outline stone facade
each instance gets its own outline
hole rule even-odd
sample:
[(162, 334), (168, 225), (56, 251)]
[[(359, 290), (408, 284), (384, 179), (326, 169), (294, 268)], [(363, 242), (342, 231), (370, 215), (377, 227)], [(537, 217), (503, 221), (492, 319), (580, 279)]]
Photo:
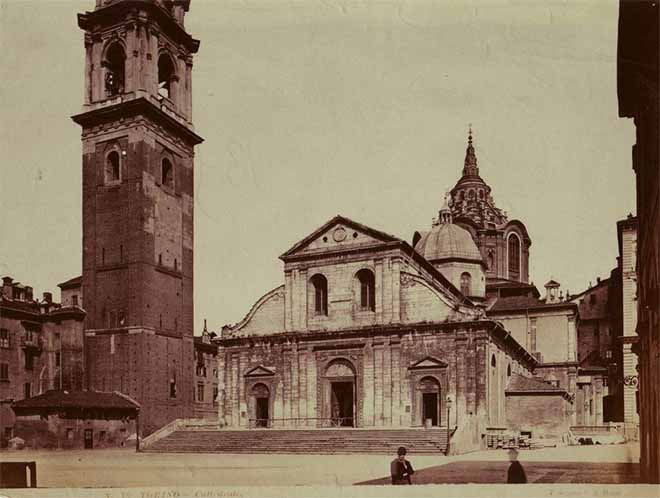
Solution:
[(632, 149), (632, 166), (636, 174), (638, 227), (637, 232), (637, 298), (638, 320), (637, 331), (639, 340), (632, 350), (638, 354), (641, 463), (642, 478), (645, 482), (660, 483), (660, 385), (660, 286), (660, 145), (660, 105), (658, 98), (660, 75), (660, 35), (660, 13), (655, 3), (620, 0), (618, 44), (618, 86), (619, 116), (634, 119), (636, 130), (636, 142)]
[[(512, 375), (531, 377), (538, 363), (510, 332), (484, 316), (483, 308), (469, 301), (444, 275), (401, 240), (338, 215), (284, 254), (284, 284), (263, 295), (239, 324), (227, 326), (215, 341), (218, 345), (219, 420), (223, 426), (235, 428), (279, 427), (316, 428), (332, 426), (387, 427), (457, 426), (469, 419), (485, 429), (501, 430), (507, 426), (506, 394)], [(566, 410), (561, 409), (559, 419), (547, 426), (570, 426)], [(565, 403), (571, 404), (565, 389), (555, 387)], [(535, 424), (535, 435), (544, 435), (544, 427)], [(361, 278), (367, 270), (374, 278)]]
[(15, 435), (15, 416), (10, 407), (10, 402), (26, 399), (52, 389), (82, 389), (84, 381), (83, 352), (83, 321), (86, 313), (79, 306), (59, 304), (53, 301), (51, 292), (44, 292), (42, 300), (34, 300), (32, 287), (22, 285), (6, 275), (2, 281), (2, 294), (0, 304), (0, 446), (4, 447), (8, 439)]
[(83, 163), (83, 282), (87, 315), (85, 324), (87, 381), (89, 389), (122, 391), (141, 402), (142, 432), (147, 434), (175, 418), (190, 416), (193, 402), (193, 148), (203, 140), (194, 133), (191, 118), (191, 76), (193, 55), (200, 45), (182, 27), (187, 4), (179, 2), (100, 2), (94, 11), (78, 15), (79, 27), (85, 31), (86, 66), (84, 110), (72, 119), (82, 127)]

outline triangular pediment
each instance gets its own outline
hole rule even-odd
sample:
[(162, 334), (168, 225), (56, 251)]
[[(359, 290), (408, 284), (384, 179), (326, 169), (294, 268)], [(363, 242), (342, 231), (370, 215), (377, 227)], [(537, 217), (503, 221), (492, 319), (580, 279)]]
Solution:
[(289, 258), (301, 255), (348, 249), (358, 246), (370, 246), (380, 244), (401, 242), (401, 239), (353, 221), (341, 216), (336, 216), (296, 244), (280, 257), (285, 261)]
[(430, 369), (445, 368), (447, 367), (447, 363), (441, 361), (430, 356), (418, 361), (409, 367), (409, 369)]
[(257, 377), (274, 376), (276, 372), (264, 366), (260, 365), (253, 368), (246, 373), (243, 377)]

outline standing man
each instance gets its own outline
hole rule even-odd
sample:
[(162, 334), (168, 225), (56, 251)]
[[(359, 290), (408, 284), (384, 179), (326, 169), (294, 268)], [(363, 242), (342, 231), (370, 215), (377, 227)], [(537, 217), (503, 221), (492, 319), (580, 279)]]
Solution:
[(405, 447), (399, 447), (397, 453), (397, 458), (391, 462), (391, 476), (393, 485), (406, 484), (412, 484), (411, 476), (414, 472), (411, 463), (405, 458), (407, 451)]

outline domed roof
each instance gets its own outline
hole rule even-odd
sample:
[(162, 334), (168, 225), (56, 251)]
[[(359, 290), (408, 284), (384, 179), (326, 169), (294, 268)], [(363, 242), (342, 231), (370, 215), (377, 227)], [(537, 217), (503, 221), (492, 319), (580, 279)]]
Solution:
[(423, 232), (420, 239), (415, 245), (414, 249), (428, 261), (431, 262), (438, 260), (460, 259), (473, 261), (483, 263), (483, 258), (470, 233), (465, 229), (452, 223), (442, 223), (434, 226), (430, 232)]
[(483, 263), (483, 258), (469, 231), (452, 223), (452, 214), (446, 197), (445, 202), (439, 213), (438, 219), (434, 221), (432, 230), (415, 236), (414, 249), (428, 261), (433, 262), (440, 260), (460, 259)]

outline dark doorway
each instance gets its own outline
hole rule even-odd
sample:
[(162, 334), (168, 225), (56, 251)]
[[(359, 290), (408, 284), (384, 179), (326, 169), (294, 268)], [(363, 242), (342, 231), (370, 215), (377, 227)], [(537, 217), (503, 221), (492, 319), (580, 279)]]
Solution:
[(431, 419), (431, 426), (438, 426), (439, 424), (438, 393), (423, 393), (423, 424), (427, 419)]
[(87, 449), (93, 449), (93, 430), (91, 429), (85, 429), (84, 434), (84, 448)]
[(269, 413), (269, 398), (260, 397), (256, 399), (256, 427), (268, 427)]
[(353, 382), (332, 382), (331, 387), (331, 416), (333, 425), (343, 427), (354, 427), (354, 395)]

